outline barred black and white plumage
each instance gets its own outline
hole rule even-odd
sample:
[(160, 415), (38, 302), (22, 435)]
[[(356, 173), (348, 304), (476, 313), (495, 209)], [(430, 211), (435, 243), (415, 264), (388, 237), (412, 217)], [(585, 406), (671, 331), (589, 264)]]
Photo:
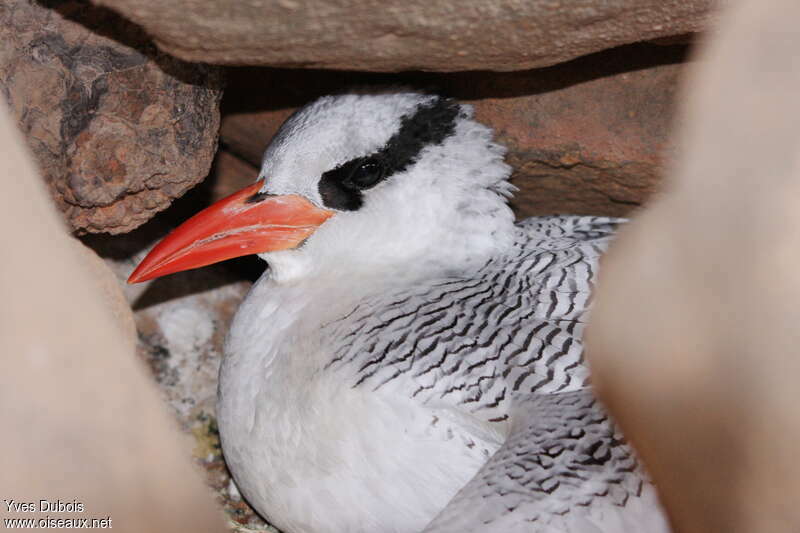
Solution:
[(667, 526), (653, 490), (629, 446), (591, 394), (582, 338), (599, 260), (621, 219), (584, 216), (538, 217), (515, 224), (506, 200), (513, 192), (502, 147), (492, 141), (492, 130), (474, 121), (470, 108), (441, 97), (400, 92), (376, 95), (350, 94), (320, 99), (288, 120), (266, 151), (259, 184), (227, 199), (166, 240), (132, 279), (175, 270), (171, 264), (206, 265), (209, 254), (222, 258), (256, 252), (271, 265), (240, 307), (230, 329), (220, 376), (218, 418), (224, 456), (241, 492), (259, 512), (287, 533), (543, 532), (580, 533), (667, 532)]
[(461, 531), (495, 531), (509, 533), (542, 532), (663, 532), (668, 530), (657, 504), (654, 492), (632, 451), (588, 389), (578, 391), (531, 395), (520, 399), (513, 409), (513, 424), (506, 442), (478, 473), (425, 529), (425, 533), (439, 533)]
[(603, 252), (619, 219), (556, 216), (529, 219), (516, 226), (514, 245), (505, 254), (493, 257), (469, 276), (437, 279), (360, 302), (351, 313), (330, 325), (326, 333), (336, 345), (335, 355), (326, 368), (341, 371), (354, 387), (366, 387), (377, 390), (404, 374), (406, 393), (424, 403), (432, 399), (447, 401), (489, 421), (499, 421), (507, 418), (509, 400), (516, 393), (549, 393), (579, 390), (587, 385), (588, 371), (583, 358), (582, 332), (598, 257)]
[[(326, 326), (338, 349), (325, 370), (340, 372), (351, 387), (393, 388), (392, 394), (406, 394), (424, 404), (446, 402), (491, 423), (511, 423), (504, 445), (425, 531), (430, 532), (481, 531), (604, 531), (603, 524), (614, 532), (662, 531), (666, 528), (660, 515), (647, 516), (646, 506), (655, 504), (653, 494), (634, 455), (588, 388), (588, 369), (584, 360), (582, 334), (598, 261), (621, 219), (584, 216), (533, 217), (517, 225), (515, 241), (508, 253), (493, 258), (468, 277), (443, 278), (360, 302), (350, 314)], [(615, 512), (631, 505), (641, 514), (627, 523), (624, 514)]]

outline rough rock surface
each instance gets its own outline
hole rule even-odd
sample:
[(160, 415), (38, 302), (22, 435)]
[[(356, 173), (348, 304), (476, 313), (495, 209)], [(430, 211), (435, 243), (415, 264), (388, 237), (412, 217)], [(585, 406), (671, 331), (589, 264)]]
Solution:
[(226, 64), (327, 68), (379, 71), (425, 70), (437, 71), (488, 70), (508, 71), (552, 65), (578, 56), (624, 44), (699, 31), (707, 25), (714, 0), (573, 0), (566, 2), (547, 0), (500, 0), (489, 2), (482, 0), (391, 0), (384, 2), (365, 2), (358, 0), (284, 0), (276, 2), (229, 2), (225, 0), (95, 0), (117, 10), (146, 28), (161, 48), (183, 59)]
[(64, 1), (5, 0), (0, 6), (0, 88), (27, 140), (59, 206), (74, 229), (81, 231), (119, 233), (135, 228), (206, 176), (216, 147), (221, 76), (215, 68), (184, 63), (157, 51), (140, 29), (109, 10), (74, 0)]
[(221, 142), (254, 165), (260, 165), (262, 152), (280, 125), (296, 108), (324, 94), (340, 92), (359, 85), (373, 85), (379, 90), (401, 83), (450, 95), (475, 106), (477, 118), (495, 129), (498, 139), (509, 148), (508, 161), (514, 168), (514, 184), (520, 188), (514, 203), (518, 216), (559, 213), (626, 215), (650, 196), (659, 182), (663, 160), (673, 151), (669, 142), (677, 87), (686, 50), (680, 46), (631, 45), (544, 69), (512, 73), (409, 74), (401, 77), (371, 74), (245, 69), (233, 73), (223, 109)]

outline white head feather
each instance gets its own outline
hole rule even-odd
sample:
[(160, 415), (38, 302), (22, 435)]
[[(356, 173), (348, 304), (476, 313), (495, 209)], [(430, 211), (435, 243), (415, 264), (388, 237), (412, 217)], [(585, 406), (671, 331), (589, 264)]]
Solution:
[[(471, 106), (461, 105), (451, 134), (440, 143), (423, 147), (413, 163), (363, 193), (363, 206), (353, 211), (339, 210), (297, 249), (260, 254), (271, 266), (273, 279), (279, 282), (299, 279), (311, 275), (347, 273), (361, 275), (392, 269), (410, 276), (425, 272), (460, 270), (481, 263), (512, 241), (513, 215), (506, 202), (513, 188), (507, 181), (511, 168), (503, 162), (505, 149), (492, 141), (492, 130), (473, 120)], [(404, 118), (414, 114), (419, 107), (436, 101), (439, 97), (406, 92), (374, 95), (349, 94), (322, 98), (300, 110), (286, 122), (266, 151), (260, 175), (266, 181), (262, 192), (273, 194), (298, 194), (327, 209), (319, 190), (320, 176), (348, 161), (376, 153), (398, 132)]]

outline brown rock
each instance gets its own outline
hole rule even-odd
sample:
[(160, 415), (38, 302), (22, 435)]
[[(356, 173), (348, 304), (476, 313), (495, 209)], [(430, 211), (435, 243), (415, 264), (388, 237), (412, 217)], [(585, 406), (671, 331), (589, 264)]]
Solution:
[(233, 73), (225, 104), (220, 138), (229, 148), (253, 164), (260, 165), (262, 152), (282, 122), (299, 106), (325, 94), (344, 91), (355, 85), (391, 86), (401, 82), (413, 87), (427, 87), (475, 105), (477, 119), (495, 128), (499, 140), (509, 148), (508, 161), (514, 168), (513, 182), (520, 188), (514, 203), (519, 216), (559, 213), (625, 215), (648, 198), (658, 184), (663, 157), (671, 152), (668, 136), (671, 126), (675, 96), (686, 48), (637, 45), (597, 54), (545, 69), (513, 73), (414, 74), (395, 76), (343, 73), (244, 69)]
[(514, 169), (513, 181), (520, 189), (515, 195), (514, 204), (521, 216), (558, 213), (624, 215), (648, 199), (659, 183), (663, 158), (671, 152), (669, 138), (681, 64), (663, 61), (680, 59), (679, 48), (655, 55), (660, 61), (641, 68), (643, 57), (602, 54), (535, 72), (505, 74), (479, 84), (477, 90), (491, 94), (492, 87), (504, 86), (508, 94), (474, 101), (477, 118), (495, 129), (498, 138), (509, 150), (507, 159)]
[(183, 63), (157, 52), (140, 29), (112, 12), (77, 1), (56, 2), (53, 10), (30, 0), (9, 0), (0, 5), (0, 40), (5, 47), (0, 57), (0, 87), (37, 160), (61, 209), (72, 226), (79, 231), (121, 233), (139, 226), (206, 175), (216, 146), (221, 75), (213, 68)]
[(224, 150), (220, 150), (217, 155), (209, 179), (212, 179), (211, 192), (211, 197), (212, 201), (216, 201), (232, 194), (252, 184), (258, 176), (259, 168), (233, 154)]
[[(108, 528), (126, 533), (181, 531), (208, 533), (225, 531), (218, 509), (190, 461), (191, 448), (184, 445), (156, 389), (108, 311), (104, 296), (67, 234), (4, 103), (0, 102), (0, 191), (0, 238), (6, 250), (0, 269), (0, 292), (3, 302), (0, 330), (0, 414), (4, 432), (0, 444), (0, 493), (24, 502), (52, 501), (81, 502), (83, 512), (57, 516), (63, 518), (104, 520)], [(45, 519), (48, 512), (14, 513), (4, 505), (0, 509), (0, 519)]]
[(161, 48), (183, 59), (225, 64), (328, 68), (379, 71), (425, 70), (438, 71), (483, 70), (509, 71), (551, 65), (596, 51), (638, 41), (695, 32), (707, 26), (712, 0), (573, 0), (569, 2), (502, 0), (487, 2), (483, 0), (390, 0), (385, 2), (289, 0), (274, 2), (228, 2), (224, 0), (95, 0), (117, 10), (146, 28)]

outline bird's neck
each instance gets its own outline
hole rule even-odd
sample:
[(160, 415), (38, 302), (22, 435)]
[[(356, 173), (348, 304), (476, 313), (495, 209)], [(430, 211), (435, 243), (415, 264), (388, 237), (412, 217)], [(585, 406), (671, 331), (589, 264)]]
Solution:
[(351, 248), (342, 254), (333, 249), (308, 255), (298, 251), (271, 253), (268, 258), (270, 268), (255, 285), (238, 311), (229, 336), (229, 341), (237, 345), (231, 351), (246, 353), (250, 348), (237, 344), (246, 343), (263, 351), (263, 346), (270, 346), (287, 336), (293, 339), (315, 336), (322, 325), (346, 315), (360, 302), (367, 298), (418, 285), (430, 280), (454, 277), (469, 277), (491, 258), (502, 253), (513, 241), (513, 222), (509, 231), (449, 231), (449, 239), (443, 238), (437, 243), (415, 249), (404, 247), (382, 254), (355, 254)]
[(454, 243), (442, 243), (438, 246), (434, 246), (426, 253), (404, 255), (399, 253), (364, 256), (334, 253), (321, 257), (310, 258), (299, 255), (284, 255), (270, 259), (270, 283), (275, 286), (291, 287), (301, 291), (320, 290), (327, 292), (342, 287), (348, 287), (351, 294), (366, 293), (389, 285), (400, 286), (413, 284), (421, 280), (455, 276), (478, 269), (491, 257), (506, 247), (503, 242), (485, 242), (479, 247), (466, 244), (459, 246)]
[(415, 283), (422, 279), (440, 278), (467, 274), (480, 268), (489, 259), (506, 251), (514, 241), (515, 226), (511, 212), (505, 204), (498, 201), (498, 215), (490, 217), (469, 217), (463, 216), (435, 224), (419, 225), (413, 220), (396, 222), (385, 227), (354, 227), (337, 235), (327, 235), (323, 226), (312, 238), (320, 238), (305, 248), (271, 253), (266, 258), (271, 268), (271, 284), (304, 287), (330, 287), (347, 286), (356, 291), (367, 290), (389, 284), (398, 285)]
[(348, 314), (362, 299), (392, 288), (393, 281), (372, 275), (340, 277), (325, 275), (308, 278), (278, 279), (270, 269), (256, 282), (235, 315), (226, 342), (226, 359), (223, 365), (223, 375), (238, 366), (245, 375), (260, 375), (262, 379), (271, 379), (276, 372), (296, 375), (309, 376), (326, 364), (329, 352), (322, 334), (323, 326)]

